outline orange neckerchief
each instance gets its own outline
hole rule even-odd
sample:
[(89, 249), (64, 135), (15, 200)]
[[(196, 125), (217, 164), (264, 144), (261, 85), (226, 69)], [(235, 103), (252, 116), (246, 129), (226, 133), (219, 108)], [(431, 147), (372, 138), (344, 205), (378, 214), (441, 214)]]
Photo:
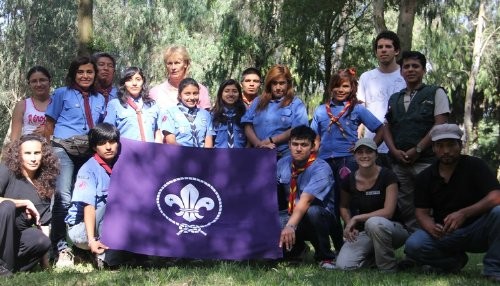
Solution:
[(329, 103), (325, 104), (326, 110), (327, 113), (330, 118), (330, 122), (328, 127), (328, 131), (330, 131), (333, 124), (336, 124), (339, 129), (341, 132), (343, 137), (346, 138), (345, 130), (339, 120), (348, 110), (351, 105), (351, 103), (352, 102), (348, 101), (338, 116), (334, 116), (332, 112), (331, 111), (330, 105)]
[(290, 193), (288, 203), (288, 213), (291, 215), (295, 206), (295, 201), (297, 193), (297, 179), (300, 174), (304, 171), (316, 160), (317, 156), (316, 152), (312, 152), (309, 157), (306, 164), (301, 168), (296, 167), (294, 163), (291, 164), (292, 170), (290, 186)]

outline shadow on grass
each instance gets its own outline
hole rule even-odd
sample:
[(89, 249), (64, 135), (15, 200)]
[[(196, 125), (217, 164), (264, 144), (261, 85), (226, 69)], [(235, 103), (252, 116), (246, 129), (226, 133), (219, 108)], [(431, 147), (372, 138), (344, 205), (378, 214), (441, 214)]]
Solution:
[(364, 269), (356, 271), (323, 270), (312, 259), (308, 259), (302, 264), (291, 264), (286, 262), (266, 261), (222, 261), (178, 260), (168, 266), (148, 268), (137, 268), (123, 267), (113, 271), (106, 270), (100, 271), (95, 270), (89, 265), (79, 267), (75, 270), (70, 270), (16, 274), (13, 278), (4, 281), (0, 280), (0, 285), (147, 285), (288, 285), (433, 285), (489, 285), (488, 281), (481, 276), (483, 254), (472, 254), (468, 264), (459, 274), (451, 275), (426, 274), (417, 269), (413, 269), (409, 271), (390, 274), (382, 273), (373, 269)]

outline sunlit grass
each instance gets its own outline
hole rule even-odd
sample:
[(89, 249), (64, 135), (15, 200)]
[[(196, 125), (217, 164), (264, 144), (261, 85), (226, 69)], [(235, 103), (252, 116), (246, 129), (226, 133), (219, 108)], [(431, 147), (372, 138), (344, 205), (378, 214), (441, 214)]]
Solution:
[(467, 285), (488, 285), (488, 281), (481, 276), (482, 266), (481, 262), (483, 255), (470, 255), (470, 261), (460, 274), (450, 275), (424, 274), (417, 269), (410, 271), (391, 274), (385, 274), (373, 269), (367, 269), (356, 271), (323, 270), (309, 258), (305, 263), (298, 265), (292, 265), (285, 262), (274, 263), (268, 262), (232, 262), (222, 261), (182, 262), (166, 267), (149, 269), (124, 267), (114, 271), (108, 270), (100, 271), (94, 270), (90, 264), (78, 265), (74, 269), (56, 270), (49, 272), (24, 273), (16, 274), (13, 278), (5, 280), (0, 279), (0, 285), (110, 285), (150, 285), (154, 286), (165, 285), (321, 285), (413, 285), (422, 286), (426, 285), (437, 286)]

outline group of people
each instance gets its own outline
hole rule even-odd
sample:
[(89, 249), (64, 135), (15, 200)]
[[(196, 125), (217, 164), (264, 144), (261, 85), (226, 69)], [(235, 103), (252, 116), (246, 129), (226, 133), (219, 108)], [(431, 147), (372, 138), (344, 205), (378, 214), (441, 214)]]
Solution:
[[(73, 264), (73, 253), (67, 241), (68, 235), (74, 246), (96, 253), (97, 260), (112, 264), (114, 253), (98, 240), (112, 168), (118, 157), (120, 137), (142, 141), (205, 148), (266, 148), (276, 150), (278, 207), (282, 230), (279, 243), (286, 259), (299, 259), (307, 249), (306, 241), (310, 241), (315, 251), (315, 258), (323, 268), (353, 269), (375, 265), (382, 271), (393, 272), (399, 269), (394, 250), (405, 244), (407, 260), (448, 271), (460, 270), (467, 262), (465, 251), (487, 251), (484, 261), (484, 275), (500, 280), (500, 187), (498, 181), (482, 160), (460, 154), (462, 133), (457, 125), (447, 123), (450, 110), (447, 97), (442, 88), (422, 83), (426, 68), (425, 55), (414, 51), (402, 52), (400, 63), (395, 62), (400, 53), (399, 39), (395, 33), (385, 30), (374, 39), (373, 49), (380, 66), (361, 75), (358, 83), (355, 69), (342, 69), (333, 74), (325, 92), (330, 96), (314, 112), (310, 123), (305, 104), (294, 93), (292, 74), (287, 66), (278, 64), (271, 67), (263, 80), (259, 69), (247, 68), (239, 81), (230, 78), (221, 84), (212, 107), (207, 88), (188, 76), (191, 60), (184, 46), (172, 46), (165, 50), (164, 56), (167, 78), (165, 82), (149, 90), (144, 72), (138, 67), (125, 68), (117, 87), (113, 86), (116, 62), (109, 53), (97, 53), (90, 57), (79, 57), (70, 64), (64, 87), (57, 88), (50, 97), (50, 74), (45, 68), (37, 66), (28, 71), (27, 80), (34, 94), (17, 104), (13, 113), (10, 152), (18, 152), (22, 161), (11, 162), (15, 156), (4, 156), (0, 181), (0, 220), (10, 217), (2, 212), (8, 207), (12, 217), (22, 216), (25, 220), (12, 219), (2, 238), (14, 244), (14, 252), (0, 243), (0, 272), (16, 272), (32, 267), (40, 258), (48, 265), (47, 251), (51, 245), (56, 268)], [(38, 195), (12, 194), (10, 180), (22, 181), (25, 188)], [(28, 230), (37, 234), (36, 242), (22, 236)], [(52, 210), (34, 202), (49, 201), (53, 197)], [(36, 254), (25, 249), (36, 244)], [(47, 238), (50, 223), (50, 243)]]

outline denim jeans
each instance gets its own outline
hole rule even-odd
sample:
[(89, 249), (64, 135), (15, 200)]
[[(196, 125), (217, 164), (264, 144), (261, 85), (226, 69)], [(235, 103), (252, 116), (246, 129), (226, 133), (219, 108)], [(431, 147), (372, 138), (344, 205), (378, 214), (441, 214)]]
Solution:
[[(317, 205), (311, 205), (297, 227), (296, 234), (296, 242), (291, 251), (291, 255), (285, 253), (285, 257), (290, 256), (298, 255), (305, 246), (305, 241), (310, 241), (315, 250), (314, 258), (317, 260), (334, 259), (335, 256), (330, 247), (330, 240), (329, 235), (330, 231), (330, 227), (335, 216), (325, 208)], [(280, 213), (280, 219), (281, 227), (284, 228), (290, 216), (286, 210), (282, 210)]]
[(78, 160), (69, 156), (63, 148), (59, 147), (53, 147), (53, 151), (59, 159), (60, 167), (60, 173), (56, 180), (56, 190), (54, 194), (50, 236), (53, 249), (59, 252), (67, 248), (66, 236), (67, 234), (65, 221), (64, 221), (71, 203), (73, 183), (74, 183), (74, 178), (79, 167), (83, 164), (82, 160)]
[(445, 270), (453, 269), (458, 257), (463, 256), (465, 252), (479, 253), (486, 252), (483, 261), (484, 268), (483, 275), (491, 275), (500, 276), (500, 206), (496, 206), (490, 210), (490, 212), (484, 215), (471, 224), (462, 228), (460, 228), (440, 239), (435, 239), (425, 231), (420, 229), (413, 233), (406, 242), (405, 249), (407, 256), (422, 264), (429, 265)]
[[(72, 226), (68, 226), (68, 236), (74, 245), (79, 248), (87, 250), (89, 249), (88, 244), (88, 238), (85, 223), (82, 221)], [(106, 209), (106, 205), (99, 207), (95, 210), (95, 224), (96, 228), (95, 235), (96, 237), (100, 237), (101, 232), (102, 228), (102, 223), (104, 215)]]

